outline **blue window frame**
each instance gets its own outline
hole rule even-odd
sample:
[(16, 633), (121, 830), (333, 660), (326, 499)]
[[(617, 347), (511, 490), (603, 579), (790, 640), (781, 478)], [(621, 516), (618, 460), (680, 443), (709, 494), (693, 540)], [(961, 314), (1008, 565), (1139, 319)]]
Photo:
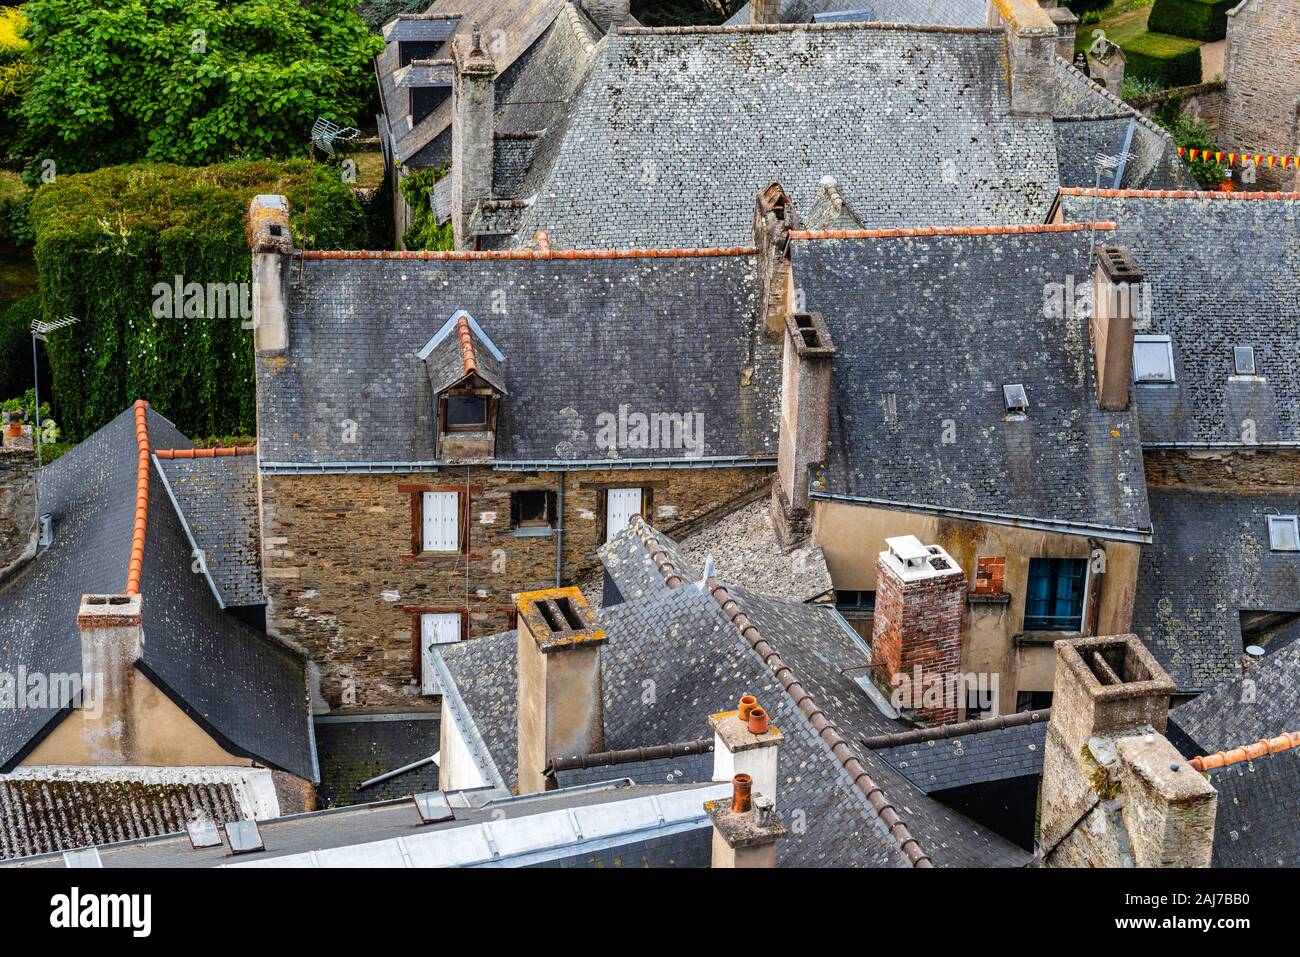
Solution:
[(1028, 631), (1052, 631), (1077, 632), (1082, 630), (1083, 599), (1087, 565), (1086, 559), (1035, 558), (1030, 560), (1024, 629)]

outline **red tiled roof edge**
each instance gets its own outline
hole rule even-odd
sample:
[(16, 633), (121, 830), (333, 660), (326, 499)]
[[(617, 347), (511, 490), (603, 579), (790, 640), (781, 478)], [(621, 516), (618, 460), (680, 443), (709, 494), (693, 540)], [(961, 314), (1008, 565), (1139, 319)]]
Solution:
[[(854, 784), (866, 797), (914, 867), (933, 868), (933, 862), (920, 846), (881, 789), (876, 785), (842, 736), (816, 705), (789, 668), (750, 622), (738, 603), (716, 579), (710, 579), (708, 583), (711, 595), (754, 650), (763, 660), (853, 780)], [(658, 543), (644, 530), (650, 527), (641, 517), (634, 517), (632, 525), (670, 588), (680, 587), (682, 580)]]
[(1295, 747), (1300, 747), (1300, 732), (1284, 732), (1276, 737), (1237, 747), (1226, 752), (1218, 752), (1212, 755), (1194, 757), (1189, 762), (1195, 770), (1203, 772), (1259, 758)]
[(209, 458), (249, 455), (255, 455), (257, 450), (255, 446), (240, 446), (238, 447), (175, 449), (166, 449), (154, 450), (153, 454), (161, 460)]
[(458, 334), (463, 368), (466, 375), (477, 373), (478, 369), (475, 347), (472, 332), (466, 317), (461, 316), (458, 321)]
[(1116, 223), (1107, 221), (1092, 223), (1027, 224), (995, 226), (967, 226), (892, 228), (836, 230), (791, 230), (788, 237), (798, 240), (892, 238), (903, 238), (949, 236), (974, 236), (1061, 233), (1089, 231), (1093, 229), (1100, 231), (1112, 231), (1116, 229)]
[(1243, 192), (1168, 190), (1117, 189), (1078, 187), (1062, 187), (1059, 191), (1061, 195), (1078, 196), (1095, 196), (1105, 198), (1203, 199), (1214, 200), (1260, 201), (1273, 200), (1300, 200), (1300, 192)]
[(449, 261), (508, 260), (536, 261), (659, 258), (693, 258), (748, 256), (756, 255), (757, 251), (753, 246), (642, 249), (536, 250), (531, 249), (509, 250), (447, 251), (410, 250), (402, 251), (364, 250), (306, 250), (295, 253), (305, 259), (316, 260), (430, 260)]
[(148, 403), (138, 399), (134, 404), (134, 415), (138, 455), (137, 460), (136, 496), (130, 555), (125, 592), (129, 595), (139, 595), (148, 517), (150, 446), (147, 418)]

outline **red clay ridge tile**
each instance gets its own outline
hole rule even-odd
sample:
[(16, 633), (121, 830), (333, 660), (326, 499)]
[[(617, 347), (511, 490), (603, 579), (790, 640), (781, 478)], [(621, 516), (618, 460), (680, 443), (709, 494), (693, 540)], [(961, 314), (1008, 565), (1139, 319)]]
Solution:
[(131, 547), (125, 591), (128, 595), (139, 595), (148, 512), (150, 449), (147, 419), (148, 402), (137, 400), (134, 405), (134, 413), (138, 454), (137, 463), (136, 498)]
[(463, 316), (458, 319), (458, 335), (464, 371), (467, 375), (477, 373), (478, 369), (475, 348), (472, 333), (467, 319)]
[(1271, 200), (1300, 200), (1300, 192), (1241, 192), (1170, 190), (1116, 189), (1076, 187), (1062, 187), (1059, 191), (1061, 195), (1080, 196), (1095, 196), (1105, 198), (1203, 199), (1214, 200), (1262, 201)]
[(210, 458), (249, 455), (256, 455), (256, 446), (240, 446), (238, 447), (231, 447), (155, 450), (153, 454), (161, 460)]
[(295, 255), (310, 260), (425, 260), (448, 261), (508, 260), (533, 261), (662, 258), (730, 257), (755, 255), (757, 251), (754, 246), (640, 249), (551, 250), (548, 246), (546, 250), (521, 249), (516, 250), (445, 251), (313, 250), (299, 251)]
[(797, 240), (899, 238), (910, 238), (940, 236), (1003, 235), (1075, 232), (1088, 231), (1094, 228), (1099, 231), (1112, 231), (1117, 228), (1114, 222), (1105, 221), (1094, 223), (1029, 224), (1022, 225), (923, 227), (837, 230), (794, 230), (789, 233), (789, 238)]
[(1289, 732), (1270, 739), (1263, 739), (1254, 743), (1238, 747), (1227, 752), (1218, 752), (1212, 755), (1193, 757), (1189, 763), (1195, 770), (1202, 772), (1256, 759), (1295, 747), (1300, 746), (1300, 732)]

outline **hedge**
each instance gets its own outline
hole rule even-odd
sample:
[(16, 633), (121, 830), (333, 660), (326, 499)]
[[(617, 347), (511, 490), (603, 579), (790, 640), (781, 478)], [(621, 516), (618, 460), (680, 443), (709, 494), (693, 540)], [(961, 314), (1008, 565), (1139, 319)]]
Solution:
[(1146, 33), (1122, 44), (1129, 74), (1154, 81), (1164, 87), (1175, 87), (1200, 83), (1202, 78), (1202, 67), (1199, 45), (1192, 41), (1161, 34)]
[(1209, 42), (1225, 39), (1227, 26), (1227, 13), (1241, 0), (1155, 0), (1148, 22), (1148, 31)]
[(189, 318), (160, 315), (175, 298), (156, 291), (156, 283), (170, 288), (180, 275), (183, 305), (191, 298), (184, 286), (197, 282), (204, 289), (251, 283), (251, 257), (244, 231), (245, 210), (254, 194), (281, 193), (289, 198), (295, 240), (301, 248), (355, 248), (365, 229), (360, 205), (352, 192), (330, 168), (299, 160), (242, 162), (195, 168), (150, 163), (119, 166), (63, 177), (37, 190), (30, 207), (44, 316), (49, 319), (75, 315), (81, 322), (51, 335), (48, 347), (55, 414), (68, 437), (80, 441), (122, 411), (132, 400), (143, 397), (187, 434), (248, 434), (256, 431), (252, 336), (236, 303), (224, 310), (201, 295)]

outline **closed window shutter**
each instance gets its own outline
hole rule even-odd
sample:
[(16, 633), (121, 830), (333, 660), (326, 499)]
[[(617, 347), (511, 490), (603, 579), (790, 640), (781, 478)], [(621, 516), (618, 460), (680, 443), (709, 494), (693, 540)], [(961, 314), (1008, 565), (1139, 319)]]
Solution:
[(431, 660), (436, 647), (460, 641), (462, 620), (460, 613), (426, 613), (421, 615), (422, 679), (422, 694), (437, 694), (442, 692)]
[(460, 496), (458, 492), (424, 492), (423, 497), (423, 551), (457, 551), (460, 546), (459, 524)]

